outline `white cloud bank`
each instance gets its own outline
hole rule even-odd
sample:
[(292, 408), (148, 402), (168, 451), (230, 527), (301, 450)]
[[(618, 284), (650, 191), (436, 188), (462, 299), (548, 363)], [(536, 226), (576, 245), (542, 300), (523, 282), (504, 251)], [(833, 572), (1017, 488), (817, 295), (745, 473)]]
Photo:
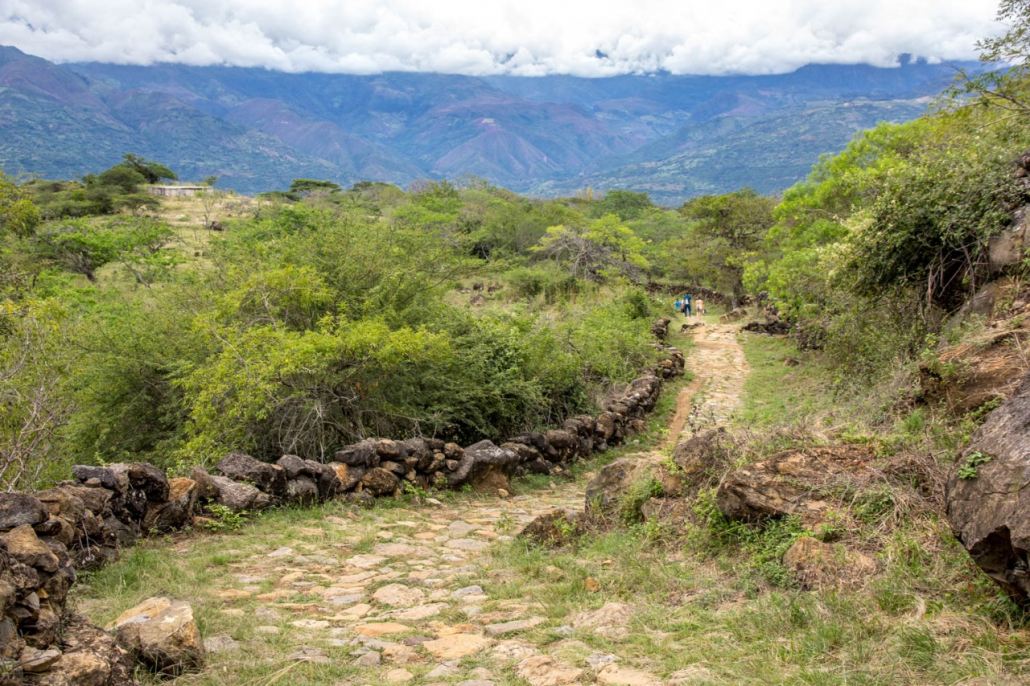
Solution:
[(903, 52), (933, 60), (974, 59), (976, 39), (1000, 30), (994, 20), (996, 0), (513, 0), (0, 0), (0, 43), (55, 61), (95, 61), (128, 64), (170, 63), (251, 66), (291, 72), (310, 71), (366, 74), (392, 70), (484, 74), (604, 76), (665, 70), (676, 74), (783, 73), (809, 63), (864, 63), (891, 66)]

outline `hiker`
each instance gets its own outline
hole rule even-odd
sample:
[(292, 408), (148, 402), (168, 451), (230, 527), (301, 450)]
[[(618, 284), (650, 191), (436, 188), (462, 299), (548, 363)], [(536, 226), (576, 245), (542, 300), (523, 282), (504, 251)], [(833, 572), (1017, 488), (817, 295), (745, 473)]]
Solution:
[(688, 317), (692, 315), (692, 296), (689, 294), (685, 294), (683, 297), (683, 314)]
[(694, 311), (699, 316), (707, 313), (706, 312), (705, 306), (703, 300), (699, 298), (696, 301)]
[(674, 303), (674, 309), (677, 313), (678, 312), (682, 311), (682, 301), (681, 299), (677, 299)]

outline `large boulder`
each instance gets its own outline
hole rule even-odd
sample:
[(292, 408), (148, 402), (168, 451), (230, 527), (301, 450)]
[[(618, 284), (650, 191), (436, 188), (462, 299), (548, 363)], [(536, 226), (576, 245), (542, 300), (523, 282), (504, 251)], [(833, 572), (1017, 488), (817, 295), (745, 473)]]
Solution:
[(448, 485), (453, 488), (469, 483), (473, 485), (492, 471), (496, 470), (509, 475), (520, 462), (519, 454), (511, 450), (499, 447), (490, 441), (486, 440), (464, 448), (462, 456), (457, 467), (447, 475)]
[(169, 483), (164, 471), (153, 465), (146, 463), (134, 463), (127, 466), (127, 472), (130, 485), (133, 489), (144, 492), (148, 502), (157, 503), (167, 502), (169, 494)]
[(203, 501), (215, 500), (218, 495), (218, 489), (211, 475), (200, 466), (196, 466), (191, 471), (189, 478), (197, 484), (197, 499)]
[(989, 414), (987, 420), (975, 433), (949, 474), (946, 495), (947, 515), (955, 533), (980, 568), (1015, 600), (1025, 607), (1030, 607), (1030, 510), (1030, 375), (1026, 375), (1011, 398)]
[(367, 439), (353, 445), (347, 446), (336, 452), (334, 456), (335, 461), (349, 466), (369, 468), (379, 467), (380, 458), (377, 452), (377, 446), (375, 440)]
[(375, 497), (387, 496), (391, 496), (398, 492), (401, 486), (400, 479), (392, 472), (381, 467), (377, 467), (367, 471), (362, 477), (360, 482), (364, 491)]
[(76, 465), (71, 469), (74, 476), (80, 483), (96, 485), (108, 490), (118, 493), (125, 493), (130, 487), (127, 473), (106, 467), (82, 465)]
[(805, 535), (794, 542), (784, 555), (783, 563), (791, 571), (802, 588), (808, 590), (834, 589), (862, 585), (876, 570), (876, 563), (867, 556), (859, 552), (847, 550), (844, 546), (826, 543)]
[(299, 476), (287, 481), (286, 499), (291, 502), (308, 505), (317, 503), (319, 499), (319, 490), (315, 481), (311, 478), (307, 476)]
[(559, 547), (571, 543), (581, 535), (585, 519), (584, 513), (573, 510), (556, 509), (551, 512), (540, 515), (533, 520), (522, 529), (517, 536), (518, 538), (543, 547)]
[(266, 463), (241, 453), (231, 453), (216, 464), (215, 468), (224, 476), (238, 482), (242, 481), (253, 485), (265, 493), (275, 497), (282, 497), (286, 491), (286, 471), (278, 465)]
[(603, 468), (587, 485), (585, 495), (585, 507), (593, 513), (603, 515), (617, 512), (629, 518), (640, 517), (640, 509), (649, 498), (675, 498), (683, 494), (682, 480), (670, 467), (666, 458), (658, 453), (646, 453), (618, 459)]
[(104, 628), (113, 632), (119, 644), (138, 661), (156, 671), (173, 675), (202, 668), (204, 660), (204, 648), (199, 629), (193, 615), (191, 606), (183, 601), (176, 601), (162, 597), (154, 597), (144, 601), (139, 605), (126, 611)]
[(212, 476), (211, 478), (218, 491), (215, 501), (235, 512), (260, 510), (271, 506), (273, 502), (272, 497), (252, 485), (238, 482), (224, 476)]
[(191, 522), (195, 503), (197, 499), (198, 489), (197, 482), (187, 478), (174, 478), (168, 481), (169, 487), (168, 501), (164, 503), (151, 503), (148, 508), (142, 524), (144, 530), (161, 532), (174, 530), (182, 528)]
[(11, 557), (25, 565), (47, 573), (53, 573), (57, 571), (59, 566), (59, 559), (44, 542), (39, 539), (31, 526), (24, 524), (0, 536), (5, 542), (8, 553)]
[(49, 516), (49, 512), (46, 506), (38, 499), (30, 495), (18, 493), (0, 493), (0, 530), (7, 530), (24, 525), (32, 526), (46, 521)]

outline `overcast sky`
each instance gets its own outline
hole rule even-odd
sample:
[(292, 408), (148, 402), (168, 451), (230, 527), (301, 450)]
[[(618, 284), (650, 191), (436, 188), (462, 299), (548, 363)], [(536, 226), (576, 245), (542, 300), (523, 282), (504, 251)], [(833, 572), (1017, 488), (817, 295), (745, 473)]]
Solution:
[(882, 66), (896, 63), (898, 54), (909, 53), (933, 60), (973, 59), (976, 39), (1000, 30), (993, 20), (998, 0), (592, 0), (0, 0), (0, 42), (55, 61), (96, 61), (133, 64), (176, 62), (195, 65), (261, 66), (277, 70), (364, 73), (399, 70), (458, 73), (535, 75), (559, 73), (592, 76), (658, 71), (703, 74), (787, 72), (807, 63), (869, 63)]

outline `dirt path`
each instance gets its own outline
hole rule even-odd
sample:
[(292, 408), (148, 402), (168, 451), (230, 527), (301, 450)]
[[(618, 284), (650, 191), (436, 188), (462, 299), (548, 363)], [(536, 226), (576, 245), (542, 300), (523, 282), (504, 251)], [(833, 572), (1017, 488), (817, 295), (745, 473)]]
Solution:
[(694, 331), (694, 346), (688, 355), (686, 368), (696, 376), (693, 381), (682, 389), (678, 395), (676, 413), (671, 423), (665, 447), (671, 447), (690, 436), (697, 430), (727, 425), (740, 406), (744, 382), (749, 371), (749, 367), (742, 348), (737, 340), (737, 325), (709, 324)]

